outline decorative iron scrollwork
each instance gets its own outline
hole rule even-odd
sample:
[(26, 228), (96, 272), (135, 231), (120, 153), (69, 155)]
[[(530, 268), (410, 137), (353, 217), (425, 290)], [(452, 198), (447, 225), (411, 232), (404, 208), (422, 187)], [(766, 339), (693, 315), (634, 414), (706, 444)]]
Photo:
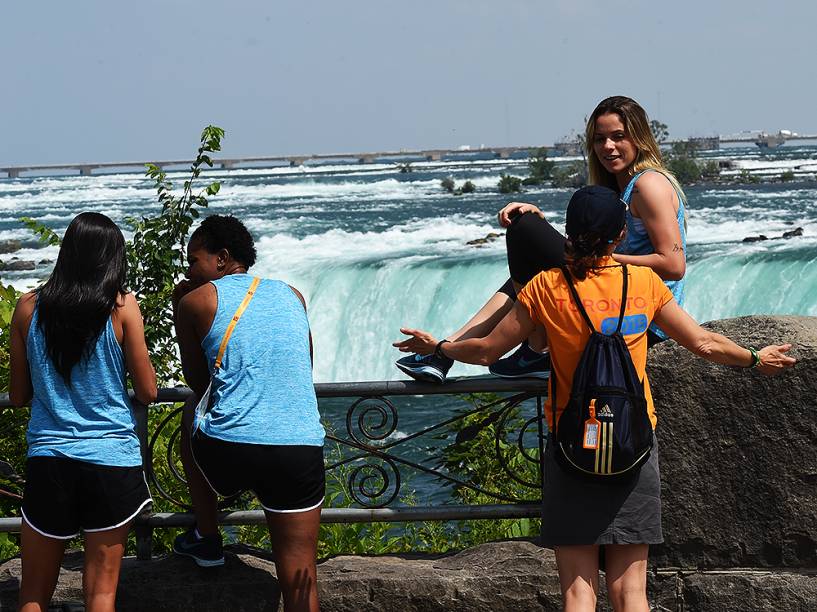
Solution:
[[(346, 430), (351, 439), (361, 446), (369, 448), (377, 448), (377, 444), (372, 446), (371, 441), (384, 441), (397, 430), (398, 420), (398, 412), (394, 405), (386, 398), (379, 396), (361, 398), (354, 402), (347, 412), (346, 421)], [(357, 425), (356, 430), (353, 424)], [(356, 431), (360, 433), (360, 437)]]
[(362, 506), (369, 508), (384, 507), (389, 505), (396, 499), (401, 487), (401, 474), (396, 464), (390, 457), (378, 457), (382, 464), (371, 461), (356, 467), (350, 472), (348, 479), (349, 492), (356, 502)]

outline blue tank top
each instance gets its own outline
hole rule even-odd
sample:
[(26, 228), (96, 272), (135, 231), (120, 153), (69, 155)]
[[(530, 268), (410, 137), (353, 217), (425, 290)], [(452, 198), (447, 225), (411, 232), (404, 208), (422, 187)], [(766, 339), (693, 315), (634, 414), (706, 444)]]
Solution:
[[(221, 366), (214, 376), (211, 390), (212, 406), (201, 421), (201, 431), (211, 437), (227, 441), (253, 444), (322, 446), (325, 433), (320, 421), (312, 376), (309, 348), (309, 325), (303, 305), (289, 286), (281, 281), (264, 279), (259, 284), (253, 298), (235, 327), (227, 345)], [(250, 286), (253, 277), (246, 274), (232, 274), (212, 282), (217, 291), (217, 310), (210, 329), (202, 341), (202, 347), (211, 373), (226, 328)]]
[(33, 388), (30, 419), (27, 431), (28, 456), (66, 457), (100, 465), (123, 467), (133, 467), (142, 465), (139, 440), (135, 432), (135, 423), (126, 386), (126, 372), (123, 352), (115, 336), (111, 320), (107, 321), (87, 359), (82, 360), (71, 370), (71, 385), (67, 385), (56, 369), (46, 350), (45, 338), (39, 326), (38, 310), (35, 305), (27, 339), (27, 354)]
[[(626, 213), (626, 221), (627, 231), (625, 239), (617, 248), (616, 252), (631, 255), (647, 255), (656, 253), (642, 220), (632, 215), (629, 206), (634, 188), (639, 177), (651, 170), (647, 169), (633, 176), (622, 194), (621, 198), (628, 206)], [(686, 239), (685, 206), (680, 193), (676, 192), (679, 204), (676, 220), (679, 228), (684, 256), (686, 256)], [(685, 278), (678, 280), (664, 280), (665, 285), (669, 288), (678, 304), (683, 307), (685, 292)], [(668, 337), (654, 322), (649, 329), (663, 339)]]

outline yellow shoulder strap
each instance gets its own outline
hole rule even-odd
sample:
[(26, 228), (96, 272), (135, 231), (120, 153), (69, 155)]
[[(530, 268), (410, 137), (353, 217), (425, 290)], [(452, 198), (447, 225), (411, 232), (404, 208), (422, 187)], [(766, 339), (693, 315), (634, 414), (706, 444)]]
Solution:
[(215, 371), (219, 369), (229, 340), (233, 332), (236, 325), (253, 297), (261, 279), (255, 276), (243, 300), (237, 309), (228, 326), (222, 339), (214, 366)]

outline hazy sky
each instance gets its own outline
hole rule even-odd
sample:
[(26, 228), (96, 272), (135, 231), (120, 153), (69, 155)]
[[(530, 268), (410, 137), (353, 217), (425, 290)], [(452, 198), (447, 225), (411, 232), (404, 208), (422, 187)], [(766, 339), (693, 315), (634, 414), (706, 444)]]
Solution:
[(651, 116), (668, 123), (672, 136), (723, 134), (745, 129), (786, 130), (817, 134), (817, 1), (712, 0), (603, 2), (587, 0), (321, 0), (281, 1), (143, 0), (139, 2), (24, 0), (4, 3), (0, 17), (0, 122), (0, 164), (190, 158), (202, 127), (210, 122), (227, 129), (224, 156), (380, 150), (461, 145), (548, 144), (582, 126), (583, 119), (603, 96), (626, 93), (641, 102)]

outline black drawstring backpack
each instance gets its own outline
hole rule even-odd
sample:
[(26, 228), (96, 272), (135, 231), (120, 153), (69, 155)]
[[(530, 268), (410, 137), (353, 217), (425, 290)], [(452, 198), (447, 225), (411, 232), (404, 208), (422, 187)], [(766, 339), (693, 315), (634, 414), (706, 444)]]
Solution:
[(567, 268), (562, 267), (573, 300), (591, 332), (574, 374), (570, 399), (556, 424), (556, 380), (552, 377), (553, 434), (557, 443), (555, 456), (559, 465), (569, 473), (583, 476), (597, 482), (610, 482), (626, 479), (638, 473), (641, 466), (648, 458), (653, 445), (653, 433), (648, 414), (643, 384), (639, 379), (621, 330), (627, 302), (628, 273), (627, 266), (622, 265), (623, 283), (621, 305), (617, 326), (612, 334), (608, 335), (596, 331), (576, 291)]

